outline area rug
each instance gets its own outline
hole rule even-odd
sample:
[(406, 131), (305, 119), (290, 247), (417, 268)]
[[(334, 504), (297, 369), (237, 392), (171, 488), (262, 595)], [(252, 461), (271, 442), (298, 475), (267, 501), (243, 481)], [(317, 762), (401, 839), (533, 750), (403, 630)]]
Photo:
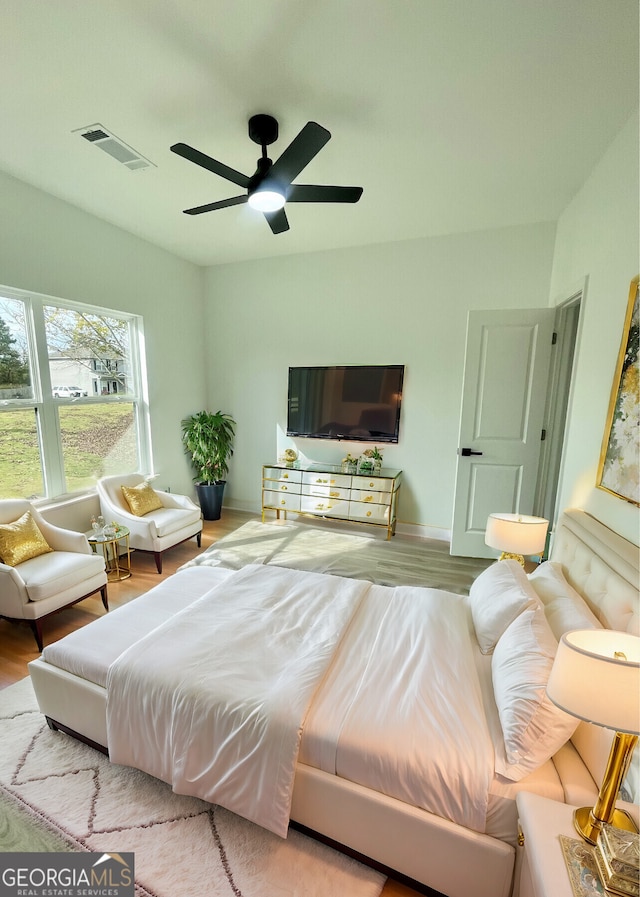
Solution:
[(294, 830), (284, 840), (223, 809), (193, 798), (175, 795), (167, 785), (137, 770), (111, 764), (105, 756), (62, 733), (50, 731), (39, 711), (29, 678), (0, 691), (0, 851), (68, 851), (135, 852), (136, 894), (142, 897), (310, 897), (378, 897), (386, 879), (379, 873)]
[(185, 566), (219, 566), (236, 570), (250, 563), (270, 564), (308, 571), (326, 573), (365, 580), (388, 586), (404, 585), (432, 587), (467, 595), (474, 580), (493, 560), (450, 556), (447, 542), (395, 536), (390, 541), (374, 536), (344, 531), (332, 524), (325, 527), (296, 522), (266, 523), (251, 520), (225, 536)]

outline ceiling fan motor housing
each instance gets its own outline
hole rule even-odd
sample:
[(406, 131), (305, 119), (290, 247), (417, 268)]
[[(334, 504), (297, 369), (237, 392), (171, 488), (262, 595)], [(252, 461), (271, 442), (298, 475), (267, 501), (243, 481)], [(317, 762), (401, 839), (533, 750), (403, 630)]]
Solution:
[(252, 141), (261, 146), (266, 146), (275, 142), (278, 138), (278, 121), (273, 117), (266, 114), (256, 114), (249, 119), (248, 126), (249, 137)]

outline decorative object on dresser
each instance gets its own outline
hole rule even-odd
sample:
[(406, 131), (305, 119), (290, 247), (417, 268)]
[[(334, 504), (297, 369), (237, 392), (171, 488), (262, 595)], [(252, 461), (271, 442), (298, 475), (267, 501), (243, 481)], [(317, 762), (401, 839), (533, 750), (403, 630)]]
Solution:
[(209, 520), (216, 520), (220, 519), (225, 484), (229, 461), (233, 453), (236, 423), (230, 415), (219, 410), (214, 413), (202, 411), (183, 419), (181, 423), (183, 444), (196, 474), (194, 480), (204, 519)]
[(298, 458), (298, 454), (296, 450), (292, 448), (288, 448), (283, 451), (281, 458), (279, 460), (284, 463), (289, 467), (293, 467)]
[(514, 559), (524, 566), (524, 556), (542, 555), (545, 548), (546, 536), (549, 522), (543, 518), (515, 513), (491, 513), (488, 519), (485, 535), (485, 543), (490, 547), (502, 551), (499, 560)]
[[(326, 465), (314, 464), (291, 469), (286, 464), (264, 465), (262, 475), (262, 519), (264, 523), (266, 510), (275, 510), (278, 520), (282, 511), (286, 520), (287, 511), (319, 517), (373, 525), (386, 528), (388, 540), (395, 533), (398, 495), (401, 483), (402, 471), (382, 469), (378, 475), (342, 474), (342, 465)], [(372, 465), (374, 459), (368, 459)]]
[(627, 632), (594, 629), (568, 632), (562, 636), (547, 687), (547, 694), (556, 705), (573, 716), (601, 727), (614, 730), (615, 734), (596, 804), (593, 808), (585, 807), (576, 810), (574, 816), (575, 829), (589, 843), (595, 845), (604, 823), (635, 832), (637, 828), (633, 819), (626, 812), (616, 809), (616, 801), (640, 733), (640, 637)]

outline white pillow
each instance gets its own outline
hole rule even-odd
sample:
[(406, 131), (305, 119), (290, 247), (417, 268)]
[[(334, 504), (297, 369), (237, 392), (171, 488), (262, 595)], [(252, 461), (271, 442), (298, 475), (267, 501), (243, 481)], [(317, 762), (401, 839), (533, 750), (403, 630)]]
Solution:
[(518, 781), (539, 767), (558, 751), (574, 733), (579, 721), (554, 705), (546, 694), (546, 686), (557, 649), (557, 642), (545, 617), (544, 608), (540, 605), (526, 610), (512, 622), (497, 644), (492, 659), (492, 673), (494, 694), (503, 733), (505, 756), (496, 753), (496, 771), (512, 781)]
[(470, 588), (469, 599), (477, 640), (484, 655), (492, 652), (498, 640), (513, 620), (529, 605), (539, 605), (539, 600), (522, 567), (516, 560), (509, 559), (496, 562), (483, 571), (475, 580)]
[(603, 628), (601, 624), (580, 595), (566, 580), (563, 574), (561, 565), (554, 562), (544, 562), (529, 575), (529, 580), (545, 607), (545, 614), (555, 637), (558, 641), (565, 632), (581, 629)]

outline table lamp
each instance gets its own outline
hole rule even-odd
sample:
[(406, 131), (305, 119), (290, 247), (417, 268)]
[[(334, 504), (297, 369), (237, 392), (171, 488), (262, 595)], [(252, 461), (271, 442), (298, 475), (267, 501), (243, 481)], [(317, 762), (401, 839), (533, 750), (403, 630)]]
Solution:
[(514, 513), (493, 513), (489, 515), (485, 535), (485, 543), (490, 547), (502, 551), (499, 560), (516, 559), (524, 567), (524, 556), (541, 555), (544, 550), (549, 522), (543, 518)]
[(568, 713), (583, 720), (615, 731), (613, 742), (595, 806), (575, 809), (574, 824), (577, 831), (588, 843), (595, 845), (604, 824), (610, 824), (619, 829), (636, 832), (637, 828), (632, 817), (615, 805), (640, 733), (640, 637), (628, 633), (602, 629), (572, 631), (562, 635), (547, 686), (547, 693), (552, 702)]

